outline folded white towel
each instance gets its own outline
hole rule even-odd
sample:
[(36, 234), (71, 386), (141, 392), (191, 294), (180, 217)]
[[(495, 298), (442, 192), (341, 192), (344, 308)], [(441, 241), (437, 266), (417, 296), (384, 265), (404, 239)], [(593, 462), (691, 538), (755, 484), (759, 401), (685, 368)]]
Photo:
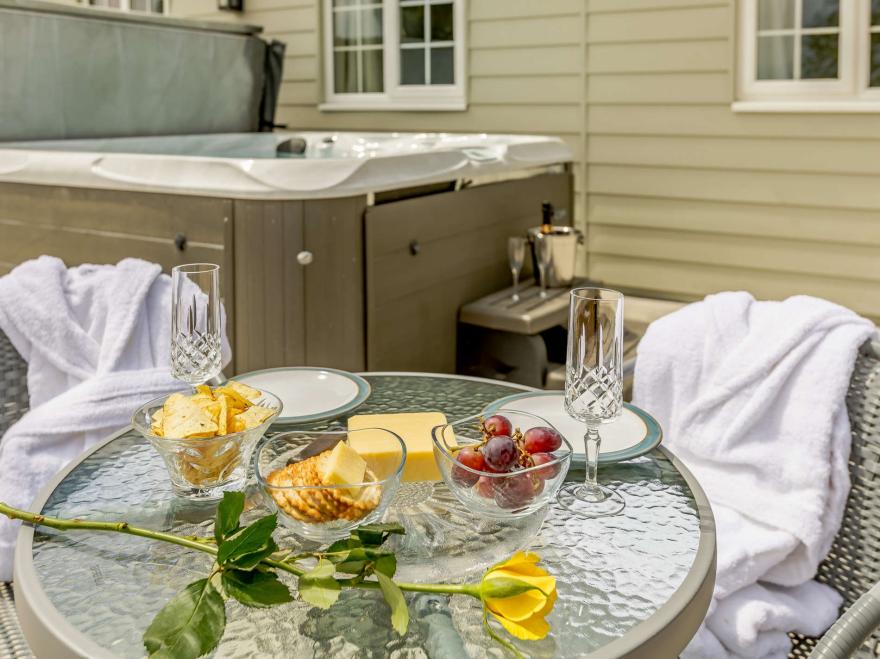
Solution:
[(785, 657), (789, 643), (781, 635), (788, 629), (818, 634), (833, 621), (841, 599), (830, 587), (809, 583), (838, 531), (849, 488), (847, 464), (851, 441), (845, 396), (859, 346), (876, 330), (871, 322), (840, 306), (811, 297), (797, 295), (782, 302), (757, 302), (747, 292), (716, 294), (652, 323), (640, 344), (634, 382), (634, 402), (654, 414), (664, 429), (664, 443), (690, 467), (708, 495), (717, 521), (718, 565), (714, 607), (685, 657)]
[[(28, 385), (31, 410), (7, 431), (0, 441), (0, 500), (17, 507), (27, 507), (50, 478), (86, 448), (127, 424), (138, 405), (183, 386), (170, 376), (171, 282), (158, 265), (135, 259), (125, 259), (115, 266), (86, 265), (69, 269), (57, 258), (44, 256), (21, 265), (0, 280), (0, 328), (28, 363)], [(19, 524), (0, 518), (0, 580), (7, 581), (12, 578), (12, 554)], [(224, 338), (224, 364), (230, 352)]]

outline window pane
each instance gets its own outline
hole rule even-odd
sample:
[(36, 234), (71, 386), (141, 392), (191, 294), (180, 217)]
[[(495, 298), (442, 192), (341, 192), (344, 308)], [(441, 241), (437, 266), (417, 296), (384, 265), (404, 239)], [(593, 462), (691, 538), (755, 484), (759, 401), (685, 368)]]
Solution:
[(420, 48), (415, 49), (401, 49), (401, 84), (406, 85), (425, 85), (425, 51)]
[(453, 4), (438, 4), (430, 6), (431, 41), (449, 41), (453, 40)]
[(794, 28), (795, 4), (795, 0), (759, 0), (758, 19), (758, 30)]
[(358, 0), (333, 0), (333, 7), (348, 6), (358, 4)]
[(382, 23), (382, 8), (364, 10), (361, 12), (362, 44), (381, 44), (383, 40)]
[(869, 83), (871, 87), (880, 87), (880, 34), (871, 34), (870, 82)]
[(757, 79), (761, 80), (784, 79), (793, 79), (793, 51), (794, 45), (793, 36), (786, 35), (784, 36), (762, 36), (758, 38)]
[(830, 35), (802, 35), (801, 79), (833, 79), (838, 77), (838, 37), (835, 33)]
[(802, 19), (802, 23), (803, 27), (818, 27), (839, 26), (839, 0), (803, 0)]
[(439, 48), (432, 48), (430, 52), (431, 62), (431, 85), (448, 84), (454, 84), (454, 49), (451, 47), (443, 47)]
[(343, 51), (334, 53), (334, 89), (336, 93), (358, 93), (357, 76), (357, 51)]
[(405, 6), (400, 9), (401, 23), (400, 30), (402, 43), (420, 42), (424, 41), (424, 6)]
[(131, 0), (129, 5), (131, 10), (144, 12), (148, 11), (147, 0)]
[(880, 25), (880, 0), (872, 0), (871, 5), (871, 14), (872, 18), (871, 21), (872, 25)]
[(383, 51), (379, 49), (375, 50), (367, 50), (363, 51), (363, 92), (371, 92), (375, 93), (382, 92), (384, 88), (383, 68)]
[(356, 12), (352, 11), (341, 11), (333, 13), (334, 31), (334, 45), (339, 46), (357, 45), (357, 39)]

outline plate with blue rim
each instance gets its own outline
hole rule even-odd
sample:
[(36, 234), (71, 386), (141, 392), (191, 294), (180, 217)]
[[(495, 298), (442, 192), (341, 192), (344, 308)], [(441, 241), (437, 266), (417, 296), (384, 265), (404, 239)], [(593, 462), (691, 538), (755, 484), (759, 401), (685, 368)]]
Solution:
[(341, 370), (319, 367), (280, 367), (249, 372), (231, 378), (257, 389), (268, 391), (281, 399), (283, 405), (281, 414), (274, 423), (289, 425), (306, 424), (338, 418), (354, 410), (366, 401), (371, 391), (369, 383), (360, 376)]
[[(648, 453), (660, 444), (662, 439), (662, 430), (658, 422), (644, 410), (628, 403), (624, 403), (624, 409), (615, 421), (601, 425), (599, 431), (601, 439), (599, 463), (606, 464), (629, 460)], [(583, 436), (585, 432), (585, 425), (567, 414), (564, 408), (564, 393), (560, 391), (536, 391), (511, 395), (499, 399), (484, 407), (483, 415), (503, 413), (505, 409), (519, 410), (537, 415), (545, 419), (565, 436), (574, 449), (572, 459), (585, 461)]]

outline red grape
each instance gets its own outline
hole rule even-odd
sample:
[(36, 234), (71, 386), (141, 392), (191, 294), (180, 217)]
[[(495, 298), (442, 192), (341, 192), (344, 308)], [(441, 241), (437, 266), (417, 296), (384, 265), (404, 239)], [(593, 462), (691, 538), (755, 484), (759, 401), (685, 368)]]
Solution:
[(490, 500), (494, 497), (494, 493), (495, 481), (500, 479), (485, 476), (481, 476), (474, 487), (474, 491), (479, 495)]
[[(558, 474), (560, 466), (558, 463), (532, 472), (542, 479), (547, 479), (552, 478)], [(552, 461), (555, 459), (551, 454), (539, 452), (531, 455), (532, 460), (535, 466), (539, 466)]]
[(513, 428), (509, 419), (501, 415), (493, 415), (483, 421), (483, 427), (489, 436), (509, 436), (512, 434)]
[[(480, 471), (485, 470), (486, 465), (483, 456), (480, 451), (470, 447), (468, 447), (459, 451), (456, 457), (457, 462), (472, 469)], [(455, 482), (465, 487), (471, 487), (480, 479), (479, 475), (455, 465), (452, 470), (452, 477)]]
[(536, 492), (534, 480), (531, 474), (527, 473), (515, 474), (499, 479), (494, 488), (494, 499), (499, 508), (512, 509), (524, 506), (534, 500)]
[(490, 439), (482, 448), (483, 457), (487, 466), (498, 472), (506, 472), (513, 468), (516, 462), (518, 455), (518, 451), (515, 443), (509, 436), (495, 436)]
[(532, 454), (539, 453), (548, 453), (558, 449), (562, 444), (562, 439), (558, 432), (551, 428), (547, 427), (534, 427), (525, 432), (523, 438), (523, 447), (525, 451)]

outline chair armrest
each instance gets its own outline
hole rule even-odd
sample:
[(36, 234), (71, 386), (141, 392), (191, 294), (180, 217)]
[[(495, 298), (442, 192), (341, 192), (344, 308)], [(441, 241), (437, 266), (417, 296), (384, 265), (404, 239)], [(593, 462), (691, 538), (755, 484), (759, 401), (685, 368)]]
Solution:
[(865, 641), (880, 625), (880, 582), (862, 596), (850, 607), (844, 613), (822, 638), (810, 654), (808, 659), (845, 659), (851, 657)]

